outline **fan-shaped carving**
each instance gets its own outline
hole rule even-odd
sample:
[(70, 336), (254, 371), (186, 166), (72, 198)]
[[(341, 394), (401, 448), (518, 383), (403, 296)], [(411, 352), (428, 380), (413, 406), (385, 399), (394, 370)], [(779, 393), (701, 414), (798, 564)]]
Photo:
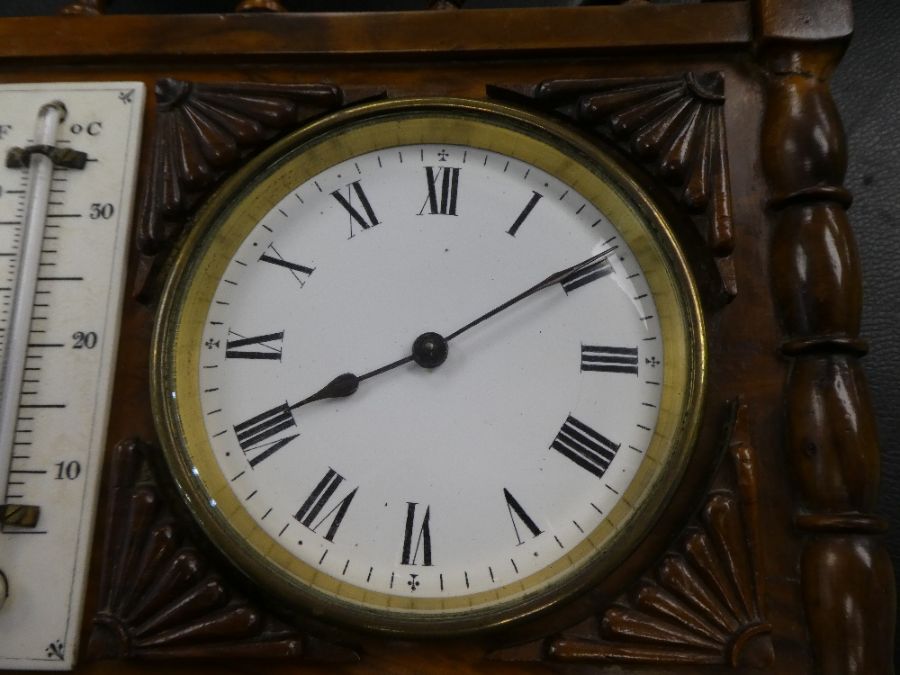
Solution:
[(307, 658), (327, 660), (356, 660), (356, 653), (342, 647), (327, 644), (304, 635), (236, 592), (184, 535), (166, 507), (146, 467), (144, 454), (149, 448), (136, 440), (121, 443), (113, 450), (107, 507), (108, 514), (98, 610), (94, 617), (88, 652), (90, 658), (177, 658), (204, 657)]
[[(330, 84), (272, 84), (258, 83), (208, 84), (187, 82), (167, 78), (159, 81), (156, 87), (157, 109), (150, 165), (149, 188), (143, 192), (139, 210), (138, 247), (142, 256), (136, 282), (136, 294), (142, 294), (155, 259), (181, 233), (191, 212), (228, 173), (236, 168), (251, 155), (279, 136), (313, 117), (338, 108), (349, 101), (344, 91)], [(371, 97), (375, 91), (361, 90), (355, 93), (356, 99)]]
[(735, 476), (735, 490), (714, 490), (706, 501), (696, 525), (688, 530), (679, 547), (665, 557), (655, 571), (641, 579), (637, 586), (604, 613), (596, 639), (558, 638), (550, 644), (549, 653), (552, 659), (571, 661), (588, 661), (604, 663), (713, 664), (763, 668), (774, 660), (770, 626), (765, 620), (763, 579), (761, 571), (757, 501), (757, 470), (755, 452), (750, 443), (746, 407), (738, 408), (730, 446)]
[[(608, 132), (671, 187), (682, 203), (695, 213), (705, 213), (708, 225), (704, 236), (717, 259), (727, 294), (736, 295), (734, 272), (730, 256), (734, 246), (734, 235), (724, 117), (724, 81), (720, 72), (699, 74), (689, 73), (679, 77), (663, 79), (585, 79), (551, 80), (516, 91), (547, 107), (555, 109), (596, 130)], [(490, 88), (495, 93), (502, 94), (503, 88)]]

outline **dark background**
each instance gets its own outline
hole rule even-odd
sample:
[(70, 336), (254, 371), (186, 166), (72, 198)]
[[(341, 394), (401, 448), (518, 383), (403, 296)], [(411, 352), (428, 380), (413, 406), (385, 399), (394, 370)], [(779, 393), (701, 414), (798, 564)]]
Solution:
[[(857, 0), (855, 4), (856, 33), (845, 58), (832, 81), (832, 88), (845, 125), (849, 148), (849, 164), (845, 184), (856, 197), (850, 213), (860, 250), (864, 281), (863, 336), (870, 340), (871, 351), (864, 361), (874, 401), (882, 444), (882, 482), (879, 512), (894, 522), (887, 541), (900, 587), (900, 449), (896, 440), (900, 437), (900, 290), (900, 269), (895, 259), (900, 255), (900, 214), (896, 203), (900, 197), (900, 3), (895, 0)], [(236, 3), (232, 0), (208, 0), (188, 2), (177, 0), (120, 0), (110, 3), (110, 12), (228, 12)], [(427, 0), (306, 0), (302, 2), (286, 0), (287, 8), (308, 11), (348, 11), (379, 8), (420, 9), (427, 5)], [(64, 0), (0, 0), (0, 16), (52, 13), (65, 4)], [(470, 8), (509, 6), (591, 4), (572, 0), (470, 0), (465, 5)], [(900, 644), (896, 655), (900, 664)], [(592, 4), (617, 4), (613, 1)]]

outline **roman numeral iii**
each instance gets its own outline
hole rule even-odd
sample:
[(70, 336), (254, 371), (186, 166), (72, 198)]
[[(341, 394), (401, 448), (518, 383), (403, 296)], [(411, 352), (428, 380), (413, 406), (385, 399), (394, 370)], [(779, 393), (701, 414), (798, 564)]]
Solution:
[[(380, 223), (359, 181), (354, 181), (347, 186), (347, 196), (345, 197), (340, 190), (335, 190), (331, 194), (335, 199), (347, 212), (350, 216), (351, 220), (350, 229), (350, 237), (354, 237), (353, 230), (353, 223), (364, 229), (368, 229), (377, 225)], [(356, 200), (361, 208), (361, 211), (353, 205), (354, 195)]]
[[(426, 201), (418, 215), (423, 215), (427, 206), (431, 215), (457, 215), (457, 199), (460, 168), (450, 167), (443, 167), (435, 168), (429, 166), (425, 167), (428, 192)], [(440, 179), (441, 184), (440, 199), (438, 199), (437, 184)]]
[(328, 541), (333, 542), (335, 536), (359, 487), (357, 487), (335, 503), (320, 519), (319, 515), (329, 506), (329, 501), (345, 479), (330, 467), (325, 475), (320, 481), (295, 515), (295, 518), (311, 531), (316, 532), (321, 525), (330, 519), (331, 522), (324, 537)]
[(229, 329), (229, 338), (226, 343), (225, 359), (246, 359), (281, 360), (282, 350), (283, 331), (248, 338)]
[(250, 466), (254, 467), (296, 438), (300, 434), (295, 434), (278, 438), (273, 438), (285, 430), (297, 427), (288, 402), (253, 417), (233, 427), (239, 446), (248, 458)]
[(581, 371), (620, 373), (638, 375), (638, 348), (581, 345)]
[(516, 520), (522, 525), (523, 530), (527, 530), (531, 533), (532, 537), (536, 537), (542, 533), (540, 529), (522, 507), (512, 494), (504, 487), (503, 493), (506, 503), (517, 541), (517, 545), (522, 545), (524, 542), (521, 537), (519, 527)]
[(614, 458), (620, 446), (577, 419), (569, 415), (550, 447), (556, 450), (582, 468), (592, 473), (598, 477), (602, 477)]
[(404, 565), (418, 565), (420, 551), (422, 555), (422, 566), (432, 566), (432, 558), (430, 524), (430, 506), (426, 506), (417, 534), (415, 528), (417, 503), (408, 502), (401, 562)]

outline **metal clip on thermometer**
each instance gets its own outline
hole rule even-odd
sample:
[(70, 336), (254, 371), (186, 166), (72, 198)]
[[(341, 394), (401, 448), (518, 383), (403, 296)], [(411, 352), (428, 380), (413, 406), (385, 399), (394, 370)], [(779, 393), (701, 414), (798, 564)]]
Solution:
[(122, 300), (126, 249), (137, 164), (144, 91), (139, 82), (0, 85), (0, 141), (6, 145), (6, 166), (0, 169), (0, 669), (69, 669), (75, 663), (110, 403)]

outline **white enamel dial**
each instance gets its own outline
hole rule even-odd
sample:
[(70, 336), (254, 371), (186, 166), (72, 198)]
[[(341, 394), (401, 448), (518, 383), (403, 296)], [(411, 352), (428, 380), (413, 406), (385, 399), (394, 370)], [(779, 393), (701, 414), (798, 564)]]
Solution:
[[(669, 430), (659, 431), (660, 410), (670, 375), (668, 344), (658, 302), (660, 270), (646, 271), (649, 234), (623, 230), (600, 201), (536, 160), (473, 142), (408, 142), (379, 141), (375, 149), (347, 152), (297, 181), (278, 173), (224, 218), (241, 226), (225, 254), (216, 252), (215, 279), (206, 279), (190, 340), (193, 416), (204, 459), (191, 463), (192, 476), (210, 486), (204, 508), (221, 509), (226, 526), (249, 530), (307, 583), (362, 605), (437, 612), (472, 607), (529, 594), (597, 555), (635, 506), (631, 501), (665, 461)], [(584, 263), (474, 326), (469, 324), (554, 274)], [(412, 343), (431, 331), (430, 347), (447, 349), (447, 359), (419, 365), (430, 357)]]

